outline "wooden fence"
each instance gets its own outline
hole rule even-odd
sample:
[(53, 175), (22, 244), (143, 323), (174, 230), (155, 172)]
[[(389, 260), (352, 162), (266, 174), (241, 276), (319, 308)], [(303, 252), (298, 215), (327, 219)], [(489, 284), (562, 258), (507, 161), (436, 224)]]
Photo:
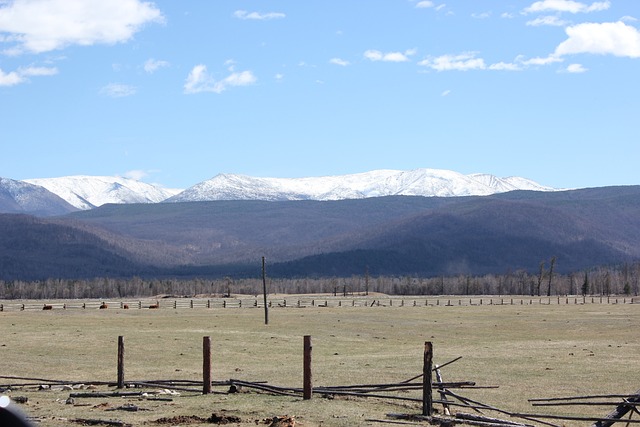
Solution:
[[(406, 307), (459, 306), (532, 305), (625, 304), (640, 304), (640, 297), (624, 296), (573, 296), (551, 297), (460, 297), (389, 296), (381, 297), (363, 296), (341, 297), (271, 297), (266, 300), (269, 308), (340, 307)], [(190, 309), (264, 308), (263, 298), (165, 298), (109, 301), (105, 300), (90, 300), (22, 301), (0, 301), (0, 311), (67, 310), (110, 309), (171, 309), (175, 310)]]

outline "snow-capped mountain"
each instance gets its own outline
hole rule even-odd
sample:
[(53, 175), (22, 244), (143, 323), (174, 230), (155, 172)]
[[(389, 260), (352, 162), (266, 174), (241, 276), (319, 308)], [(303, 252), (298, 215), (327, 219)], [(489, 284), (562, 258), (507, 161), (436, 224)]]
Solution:
[(231, 174), (221, 174), (193, 186), (165, 201), (170, 202), (228, 200), (340, 200), (395, 195), (429, 196), (448, 197), (479, 195), (487, 195), (516, 190), (555, 191), (555, 189), (541, 185), (528, 179), (517, 177), (500, 178), (486, 174), (478, 174), (464, 175), (453, 171), (432, 169), (418, 169), (410, 171), (378, 170), (364, 173), (338, 176), (299, 178), (261, 178)]
[(0, 178), (0, 212), (7, 213), (23, 213), (46, 216), (51, 215), (59, 215), (71, 212), (76, 209), (61, 198), (42, 187), (24, 182), (5, 178)]
[(181, 190), (170, 190), (124, 177), (86, 176), (81, 175), (54, 178), (30, 179), (23, 181), (28, 183), (41, 186), (65, 200), (72, 205), (79, 209), (86, 210), (108, 203), (122, 204), (133, 203), (155, 203), (160, 202), (178, 193)]

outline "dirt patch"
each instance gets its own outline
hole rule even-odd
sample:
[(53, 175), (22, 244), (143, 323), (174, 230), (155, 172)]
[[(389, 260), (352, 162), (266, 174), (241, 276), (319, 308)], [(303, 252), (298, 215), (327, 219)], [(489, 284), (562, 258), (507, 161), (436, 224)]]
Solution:
[(153, 422), (159, 424), (168, 424), (172, 425), (189, 424), (196, 424), (207, 423), (206, 419), (198, 416), (174, 416), (176, 417), (161, 418)]
[(277, 417), (278, 416), (264, 420), (264, 424), (268, 424), (271, 427), (295, 427), (296, 423), (295, 421), (295, 417), (289, 416), (285, 416)]
[(225, 424), (238, 423), (242, 422), (241, 418), (233, 415), (220, 415), (213, 413), (209, 418), (205, 418), (193, 415), (191, 416), (179, 416), (167, 418), (161, 418), (155, 421), (156, 424), (168, 424), (172, 425), (185, 424), (216, 424), (221, 425)]

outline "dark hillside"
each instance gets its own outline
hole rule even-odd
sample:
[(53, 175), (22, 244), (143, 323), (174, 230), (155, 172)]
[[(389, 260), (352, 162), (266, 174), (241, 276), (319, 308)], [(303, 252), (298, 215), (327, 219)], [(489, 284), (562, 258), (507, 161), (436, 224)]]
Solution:
[(264, 254), (275, 260), (286, 260), (323, 251), (327, 241), (335, 240), (355, 231), (382, 226), (390, 221), (451, 203), (455, 199), (414, 197), (383, 197), (383, 198), (321, 202), (315, 201), (290, 201), (276, 202), (254, 201), (229, 201), (126, 205), (106, 205), (90, 211), (77, 212), (67, 217), (92, 226), (103, 228), (109, 232), (163, 245), (166, 251), (173, 250), (175, 259), (197, 264), (221, 264), (259, 259)]
[(540, 262), (557, 256), (557, 271), (569, 272), (597, 265), (640, 259), (640, 187), (619, 187), (604, 191), (600, 189), (553, 193), (518, 192), (482, 198), (470, 198), (388, 224), (383, 228), (351, 236), (333, 244), (334, 252), (321, 254), (278, 265), (276, 270), (288, 275), (305, 271), (310, 274), (322, 276), (331, 273), (340, 275), (359, 274), (367, 267), (372, 274), (395, 274), (399, 271), (430, 276), (437, 275), (480, 274), (521, 269), (535, 272)]
[(71, 227), (50, 223), (45, 220), (25, 215), (0, 214), (0, 280), (38, 280), (50, 278), (88, 278), (106, 276), (129, 276), (147, 271), (127, 258), (126, 253), (118, 253), (94, 235)]

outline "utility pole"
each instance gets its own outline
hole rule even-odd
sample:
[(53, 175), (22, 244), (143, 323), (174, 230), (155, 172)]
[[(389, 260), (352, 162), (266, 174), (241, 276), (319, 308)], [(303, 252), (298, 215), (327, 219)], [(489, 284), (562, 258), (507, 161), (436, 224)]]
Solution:
[(267, 296), (266, 279), (265, 258), (263, 255), (262, 260), (262, 271), (263, 289), (264, 307), (265, 321), (265, 325), (268, 325), (269, 321), (268, 316), (268, 307)]

